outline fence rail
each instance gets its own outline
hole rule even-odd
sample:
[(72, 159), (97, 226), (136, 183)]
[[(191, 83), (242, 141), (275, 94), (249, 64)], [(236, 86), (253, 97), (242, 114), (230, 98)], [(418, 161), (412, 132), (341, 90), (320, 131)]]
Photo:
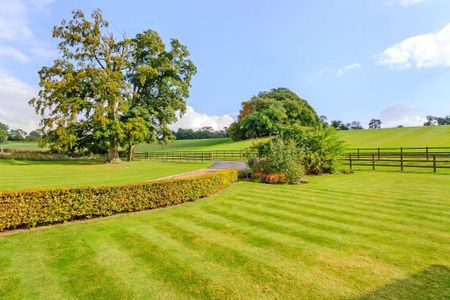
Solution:
[(256, 151), (250, 150), (215, 150), (211, 151), (161, 151), (143, 152), (135, 153), (134, 156), (136, 160), (147, 159), (153, 160), (174, 161), (201, 161), (224, 160), (245, 160), (249, 155), (256, 154)]
[(431, 169), (436, 173), (438, 169), (450, 169), (450, 147), (405, 147), (395, 148), (392, 147), (388, 148), (357, 148), (349, 149), (343, 159), (344, 164), (348, 165), (352, 170), (354, 166), (359, 166), (368, 167), (374, 170), (379, 167), (383, 167), (398, 168), (401, 172), (406, 168), (427, 168)]
[[(360, 167), (367, 167), (373, 170), (384, 167), (395, 168), (401, 171), (407, 168), (425, 168), (432, 169), (434, 173), (439, 169), (450, 169), (450, 147), (401, 147), (399, 148), (389, 147), (387, 148), (356, 148), (348, 149), (345, 154), (341, 159), (342, 163), (352, 169), (357, 166)], [(200, 161), (225, 160), (246, 160), (249, 156), (256, 155), (256, 150), (214, 150), (212, 151), (163, 151), (141, 152), (135, 153), (134, 157), (137, 160), (147, 159), (152, 160), (175, 161)]]

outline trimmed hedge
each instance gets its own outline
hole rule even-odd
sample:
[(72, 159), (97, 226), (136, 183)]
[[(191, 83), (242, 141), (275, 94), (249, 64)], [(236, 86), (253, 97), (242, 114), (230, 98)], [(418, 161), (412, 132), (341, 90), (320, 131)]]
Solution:
[(96, 217), (107, 216), (119, 213), (138, 211), (163, 207), (191, 201), (214, 194), (237, 180), (237, 170), (231, 169), (226, 169), (210, 174), (187, 178), (157, 181), (134, 184), (110, 186), (61, 189), (42, 189), (18, 191), (0, 191), (0, 230), (32, 227), (80, 219), (87, 219)]

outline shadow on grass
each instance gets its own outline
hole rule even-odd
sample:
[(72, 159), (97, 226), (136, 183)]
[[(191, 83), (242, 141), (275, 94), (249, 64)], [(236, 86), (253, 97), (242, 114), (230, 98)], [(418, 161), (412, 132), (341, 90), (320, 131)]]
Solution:
[(431, 266), (403, 280), (398, 280), (386, 285), (373, 290), (354, 299), (356, 300), (371, 299), (450, 299), (450, 268), (442, 265), (431, 265)]

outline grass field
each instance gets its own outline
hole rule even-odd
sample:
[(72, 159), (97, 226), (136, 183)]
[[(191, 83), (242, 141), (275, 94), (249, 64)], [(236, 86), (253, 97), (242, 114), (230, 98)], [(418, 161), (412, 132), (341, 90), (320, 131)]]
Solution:
[[(433, 126), (429, 127), (416, 127), (394, 128), (371, 130), (362, 130), (340, 131), (339, 134), (345, 142), (349, 148), (364, 147), (411, 147), (442, 146), (450, 146), (450, 126)], [(184, 140), (176, 141), (166, 146), (142, 144), (136, 148), (136, 152), (155, 151), (184, 151), (201, 150), (205, 151), (218, 150), (238, 150), (246, 148), (261, 140), (251, 140), (234, 142), (229, 139), (221, 138), (223, 139), (189, 140)]]
[(0, 299), (66, 299), (70, 298), (123, 299), (127, 298), (156, 299), (223, 299), (227, 298), (260, 299), (448, 299), (450, 287), (450, 176), (445, 175), (360, 172), (354, 174), (312, 177), (307, 185), (268, 185), (241, 181), (215, 196), (180, 206), (52, 227), (0, 236)]
[(42, 150), (42, 148), (39, 148), (37, 144), (37, 142), (7, 142), (9, 143), (1, 144), (0, 143), (0, 148), (6, 149), (25, 150)]
[(450, 125), (446, 125), (444, 126), (414, 127), (380, 129), (374, 130), (363, 130), (341, 131), (340, 134), (350, 148), (363, 147), (403, 147), (450, 146)]
[(136, 182), (190, 171), (207, 167), (211, 163), (171, 162), (149, 161), (124, 162), (120, 164), (105, 164), (104, 162), (86, 161), (32, 161), (0, 160), (0, 190), (11, 189), (24, 189), (42, 187), (93, 186), (94, 185), (117, 184)]
[[(445, 126), (413, 127), (380, 129), (376, 130), (363, 130), (341, 131), (339, 133), (349, 148), (364, 147), (411, 147), (442, 146), (450, 146), (450, 125)], [(228, 138), (219, 138), (215, 139), (181, 140), (173, 142), (167, 145), (149, 144), (141, 144), (136, 147), (136, 152), (159, 151), (202, 151), (225, 150), (239, 150), (247, 148), (258, 142), (265, 139), (250, 140), (235, 142)], [(39, 149), (35, 143), (9, 143), (0, 145), (0, 148), (32, 150)]]

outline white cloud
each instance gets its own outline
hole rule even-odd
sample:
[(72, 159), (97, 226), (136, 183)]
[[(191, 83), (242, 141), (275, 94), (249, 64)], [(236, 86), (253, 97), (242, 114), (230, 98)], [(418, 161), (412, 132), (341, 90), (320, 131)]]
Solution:
[(11, 128), (20, 128), (28, 131), (38, 128), (39, 118), (34, 112), (32, 108), (28, 105), (28, 101), (33, 97), (37, 95), (37, 90), (9, 74), (5, 71), (0, 69), (0, 121), (7, 124)]
[(32, 33), (30, 29), (27, 24), (26, 11), (26, 7), (23, 1), (0, 0), (0, 39), (9, 39), (28, 38), (32, 36)]
[(353, 70), (360, 69), (362, 67), (361, 64), (357, 63), (353, 63), (351, 64), (350, 64), (338, 69), (336, 74), (339, 78), (340, 77)]
[(424, 111), (418, 108), (409, 106), (404, 104), (396, 104), (388, 107), (383, 110), (380, 114), (380, 118), (385, 128), (394, 127), (401, 125), (406, 127), (411, 126), (422, 126), (426, 119)]
[(392, 46), (375, 56), (376, 61), (380, 64), (388, 67), (407, 68), (415, 67), (418, 68), (443, 67), (450, 67), (450, 23), (439, 31), (435, 33), (423, 34), (408, 38), (399, 43)]
[(11, 58), (20, 62), (25, 63), (29, 61), (29, 57), (20, 51), (12, 47), (0, 45), (0, 56)]
[(413, 6), (417, 4), (429, 1), (430, 0), (385, 0), (385, 2), (383, 2), (387, 5), (399, 5), (403, 7), (408, 7)]
[(172, 130), (177, 130), (178, 128), (189, 129), (194, 129), (194, 130), (209, 126), (215, 130), (219, 130), (229, 126), (234, 120), (231, 114), (227, 114), (219, 116), (212, 115), (208, 115), (203, 113), (196, 112), (193, 107), (187, 106), (186, 113), (175, 123), (170, 126)]

